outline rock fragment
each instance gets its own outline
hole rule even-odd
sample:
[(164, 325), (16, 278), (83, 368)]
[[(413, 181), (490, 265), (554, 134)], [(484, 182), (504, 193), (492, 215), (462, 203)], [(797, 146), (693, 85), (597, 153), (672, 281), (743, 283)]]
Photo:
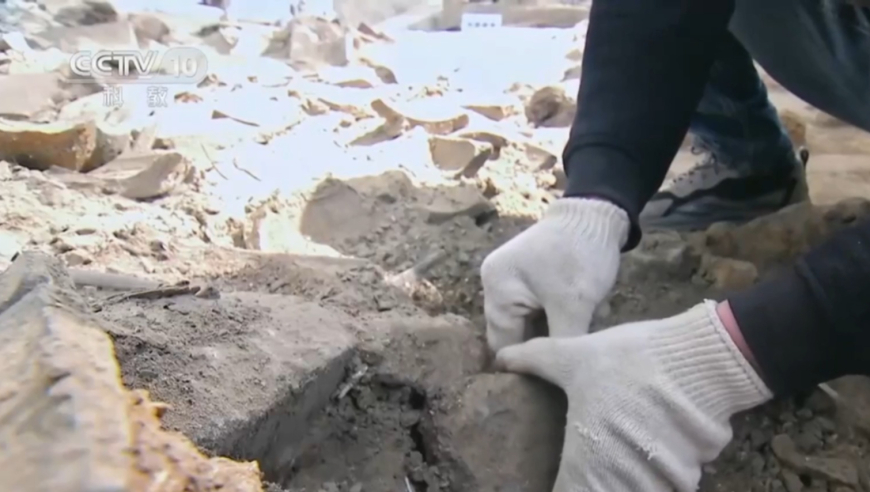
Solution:
[(493, 103), (489, 104), (468, 104), (464, 106), (465, 108), (476, 112), (494, 121), (500, 121), (506, 119), (519, 113), (518, 108), (512, 104), (506, 103)]
[(375, 226), (375, 218), (371, 210), (371, 206), (357, 190), (343, 181), (333, 178), (329, 178), (320, 183), (310, 198), (302, 215), (300, 226), (301, 233), (323, 244), (333, 244), (348, 238), (363, 236)]
[(787, 492), (802, 492), (804, 489), (803, 483), (798, 475), (792, 471), (784, 468), (781, 472), (781, 476)]
[(262, 492), (257, 463), (238, 463), (222, 458), (206, 458), (182, 435), (162, 430), (160, 419), (167, 406), (151, 402), (145, 392), (128, 392), (122, 384), (111, 340), (103, 330), (104, 326), (89, 314), (81, 298), (76, 294), (70, 277), (58, 260), (39, 253), (24, 252), (0, 276), (0, 351), (4, 398), (0, 404), (0, 430), (6, 438), (0, 453), (0, 489), (24, 492), (102, 490), (144, 492), (157, 489), (168, 492), (199, 491)]
[(133, 446), (136, 458), (134, 475), (129, 490), (133, 492), (149, 492), (155, 490), (170, 492), (185, 492), (191, 490), (199, 492), (263, 492), (259, 467), (255, 461), (242, 463), (219, 457), (209, 458), (202, 455), (192, 443), (177, 433), (170, 433), (161, 428), (160, 416), (165, 413), (167, 406), (150, 401), (147, 392), (140, 390), (129, 394), (128, 414), (132, 424)]
[(262, 55), (317, 66), (327, 65), (342, 66), (348, 64), (348, 55), (345, 39), (346, 33), (339, 23), (325, 18), (312, 16), (302, 16), (294, 18), (282, 31), (275, 34)]
[(382, 83), (387, 84), (394, 84), (398, 83), (396, 76), (393, 70), (386, 66), (365, 57), (361, 57), (359, 60), (360, 63), (374, 70), (375, 75), (379, 78)]
[(41, 124), (18, 121), (0, 120), (0, 159), (16, 162), (28, 167), (43, 170), (55, 165), (74, 171), (87, 170), (87, 165), (97, 147), (97, 129), (94, 121), (70, 122), (60, 122)]
[(172, 33), (167, 23), (161, 17), (154, 13), (148, 12), (142, 13), (133, 13), (129, 14), (129, 19), (133, 26), (135, 35), (140, 43), (154, 41), (165, 44)]
[(700, 274), (703, 279), (712, 284), (713, 288), (729, 291), (735, 291), (747, 288), (754, 284), (758, 279), (759, 273), (755, 265), (747, 261), (738, 260), (718, 257), (711, 255), (704, 255), (702, 259)]
[(483, 167), (488, 159), (493, 155), (494, 150), (491, 144), (460, 138), (434, 135), (429, 137), (429, 147), (433, 163), (439, 169), (446, 171), (454, 171), (466, 177), (472, 177)]
[(565, 88), (558, 86), (548, 86), (537, 90), (528, 101), (525, 108), (525, 114), (530, 124), (536, 127), (568, 127), (572, 124), (576, 109), (575, 95), (569, 95)]
[(682, 282), (689, 281), (700, 266), (701, 258), (683, 239), (677, 232), (651, 232), (645, 235), (640, 245), (635, 249), (624, 255), (621, 261), (618, 277), (621, 283), (634, 284), (645, 282), (655, 283), (665, 281), (675, 281)]
[(425, 129), (428, 133), (438, 135), (446, 135), (465, 128), (469, 123), (469, 116), (458, 108), (447, 104), (437, 98), (417, 100), (406, 103), (401, 103), (384, 99), (378, 99), (372, 102), (371, 106), (373, 110), (383, 117), (388, 118), (397, 118), (401, 117), (407, 120), (412, 128), (419, 126)]
[(455, 134), (456, 137), (488, 143), (493, 147), (494, 152), (493, 157), (496, 158), (500, 155), (502, 149), (511, 143), (513, 139), (494, 129), (480, 129), (475, 127), (466, 129)]
[(77, 99), (63, 107), (56, 118), (60, 121), (78, 122), (83, 121), (94, 121), (97, 133), (96, 147), (92, 155), (85, 164), (83, 171), (95, 169), (111, 161), (129, 149), (132, 142), (132, 132), (135, 121), (132, 110), (128, 111), (128, 107), (117, 107), (106, 104), (105, 95), (97, 93)]
[(394, 139), (403, 134), (407, 123), (403, 118), (379, 118), (377, 119), (366, 119), (358, 122), (351, 129), (357, 136), (350, 140), (349, 145), (360, 146), (367, 146)]
[(130, 299), (105, 306), (102, 315), (111, 322), (109, 330), (116, 342), (116, 350), (125, 382), (163, 395), (173, 403), (173, 409), (164, 416), (168, 424), (181, 431), (202, 447), (219, 455), (229, 454), (259, 461), (265, 473), (275, 476), (294, 462), (294, 450), (300, 449), (309, 418), (324, 407), (341, 382), (356, 339), (348, 328), (355, 324), (349, 317), (295, 297), (249, 292), (222, 294), (220, 303), (192, 296), (179, 296), (163, 302)]
[(440, 224), (461, 216), (465, 216), (477, 220), (497, 213), (494, 205), (486, 199), (476, 187), (465, 185), (446, 187), (429, 190), (421, 190), (422, 207), (426, 214), (426, 221), (431, 224)]
[(832, 233), (870, 215), (870, 202), (862, 198), (844, 200), (833, 205), (815, 206), (808, 202), (793, 205), (773, 214), (737, 226), (725, 223), (714, 224), (705, 233), (705, 245), (713, 255), (744, 260), (755, 265), (761, 271), (776, 265), (788, 264), (817, 245)]
[(859, 483), (858, 471), (853, 463), (847, 460), (838, 458), (825, 458), (801, 455), (795, 444), (787, 434), (781, 434), (774, 437), (771, 442), (771, 447), (775, 455), (783, 464), (799, 474), (806, 474), (813, 477), (852, 487), (857, 487)]
[[(366, 94), (364, 90), (358, 89), (343, 89), (326, 85), (309, 87), (310, 92), (298, 91), (290, 91), (291, 96), (297, 97), (314, 101), (330, 110), (349, 114), (358, 119), (368, 118), (379, 115), (370, 107), (374, 98)], [(395, 113), (390, 113), (384, 118), (393, 119), (399, 119)], [(317, 110), (310, 114), (318, 114)]]
[(118, 21), (119, 17), (117, 10), (111, 1), (101, 0), (41, 0), (40, 4), (45, 11), (54, 17), (55, 21), (65, 26), (76, 26), (97, 24), (114, 22)]
[(190, 168), (188, 162), (182, 154), (172, 151), (155, 151), (123, 155), (86, 176), (99, 178), (103, 183), (103, 190), (115, 193), (130, 199), (143, 200), (165, 196), (173, 191), (184, 182), (187, 177)]
[(42, 115), (47, 115), (64, 97), (64, 91), (61, 87), (61, 79), (59, 75), (54, 73), (37, 73), (35, 74), (21, 74), (0, 76), (0, 94), (14, 94), (16, 97), (3, 97), (0, 101), (0, 117), (9, 119), (24, 120), (33, 120), (38, 118)]
[(437, 443), (433, 448), (439, 459), (454, 464), (453, 485), (456, 490), (538, 492), (552, 489), (560, 459), (567, 407), (564, 395), (558, 389), (539, 380), (511, 374), (481, 374), (470, 378), (454, 398), (448, 398), (449, 411), (434, 413), (434, 426)]
[(562, 81), (580, 80), (582, 75), (582, 65), (575, 65), (565, 70), (563, 74)]
[[(34, 253), (23, 253), (0, 276), (0, 306), (4, 307), (0, 317), (0, 353), (4, 362), (0, 367), (5, 390), (0, 409), (6, 439), (0, 453), (0, 489), (28, 491), (125, 490), (132, 463), (127, 451), (131, 438), (125, 405), (125, 392), (120, 382), (117, 365), (112, 355), (112, 343), (95, 321), (82, 313), (83, 301), (75, 295), (72, 283), (59, 261)], [(35, 420), (27, 416), (38, 410), (41, 418)]]
[(369, 89), (383, 84), (375, 69), (365, 66), (349, 66), (347, 67), (325, 67), (318, 71), (318, 75), (327, 83), (340, 87), (347, 88)]
[(84, 50), (127, 50), (138, 49), (139, 45), (133, 24), (127, 20), (88, 25), (79, 25), (68, 27), (54, 27), (38, 33), (31, 36), (32, 41), (44, 49), (53, 47), (67, 53), (73, 53)]

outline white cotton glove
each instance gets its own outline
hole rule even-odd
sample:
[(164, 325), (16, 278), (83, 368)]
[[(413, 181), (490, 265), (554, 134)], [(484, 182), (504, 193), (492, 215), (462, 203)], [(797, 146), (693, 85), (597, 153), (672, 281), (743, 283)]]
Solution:
[(735, 345), (719, 319), (714, 301), (708, 301), (669, 319), (626, 324), (582, 337), (563, 339), (539, 338), (503, 349), (497, 354), (497, 364), (503, 369), (536, 375), (563, 388), (568, 397), (568, 411), (562, 460), (553, 492), (695, 492), (700, 479), (702, 465), (716, 458), (733, 436), (729, 418), (735, 413), (758, 405), (771, 398), (771, 393)]
[(563, 198), (551, 205), (540, 221), (492, 252), (484, 261), (481, 268), (488, 343), (493, 351), (523, 341), (529, 316), (543, 309), (546, 313), (550, 336), (561, 337), (586, 334), (595, 308), (605, 297), (615, 283), (621, 250), (627, 240), (630, 223), (626, 212), (607, 201), (593, 199)]

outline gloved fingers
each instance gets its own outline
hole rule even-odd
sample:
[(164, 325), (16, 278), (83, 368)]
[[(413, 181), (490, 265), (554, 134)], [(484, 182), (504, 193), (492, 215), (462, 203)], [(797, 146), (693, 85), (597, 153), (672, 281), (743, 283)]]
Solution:
[(588, 299), (561, 294), (547, 299), (544, 306), (550, 336), (559, 338), (580, 336), (588, 333), (596, 304)]
[(544, 337), (539, 337), (524, 343), (503, 348), (496, 355), (496, 367), (506, 371), (534, 375), (559, 386), (564, 389), (570, 384), (574, 371), (574, 365), (569, 353), (571, 344), (569, 340)]
[(522, 343), (525, 335), (527, 320), (533, 311), (533, 307), (520, 304), (513, 304), (498, 296), (485, 293), (484, 312), (487, 324), (486, 334), (488, 346), (494, 352), (511, 345)]
[(492, 255), (483, 262), (481, 270), (481, 276), (484, 294), (484, 313), (487, 325), (487, 341), (491, 350), (495, 352), (504, 347), (523, 342), (526, 328), (529, 317), (535, 312), (542, 308), (536, 298), (522, 281), (515, 277), (513, 269), (497, 264), (498, 260)]

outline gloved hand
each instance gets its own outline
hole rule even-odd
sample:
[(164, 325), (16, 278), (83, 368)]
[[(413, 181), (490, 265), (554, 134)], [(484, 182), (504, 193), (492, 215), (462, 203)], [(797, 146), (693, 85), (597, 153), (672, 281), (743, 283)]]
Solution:
[(583, 337), (567, 338), (539, 338), (503, 349), (497, 353), (496, 364), (504, 369), (536, 375), (561, 387), (568, 396), (568, 411), (562, 459), (553, 492), (695, 492), (700, 479), (702, 465), (716, 458), (733, 436), (729, 420), (733, 414), (760, 404), (771, 398), (771, 393), (731, 339), (717, 314), (715, 301), (707, 301), (669, 319), (626, 324)]
[(488, 344), (495, 351), (506, 346), (522, 342), (530, 315), (543, 309), (547, 316), (550, 335), (557, 337), (587, 334), (594, 310), (614, 285), (619, 265), (620, 252), (627, 239), (630, 222), (625, 211), (607, 201), (581, 198), (563, 198), (551, 205), (540, 221), (492, 252), (484, 261), (481, 268)]

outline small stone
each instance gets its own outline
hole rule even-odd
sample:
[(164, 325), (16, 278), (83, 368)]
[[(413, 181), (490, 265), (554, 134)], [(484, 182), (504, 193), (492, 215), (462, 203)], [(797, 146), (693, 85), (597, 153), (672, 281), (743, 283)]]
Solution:
[(72, 251), (67, 254), (64, 257), (68, 266), (71, 267), (87, 265), (93, 263), (93, 257), (89, 254), (85, 252), (81, 251)]
[(794, 441), (798, 449), (807, 453), (811, 453), (820, 449), (823, 443), (822, 442), (821, 436), (815, 436), (812, 432), (802, 429), (794, 437)]
[(566, 56), (567, 59), (571, 61), (578, 61), (576, 62), (582, 61), (583, 55), (583, 50), (580, 48), (574, 47)]
[(808, 475), (812, 477), (837, 483), (842, 485), (857, 486), (859, 482), (858, 472), (854, 464), (847, 460), (839, 458), (824, 458), (802, 455), (798, 450), (796, 445), (788, 435), (781, 434), (774, 437), (771, 443), (771, 448), (778, 459), (796, 473)]
[(397, 84), (397, 79), (393, 70), (386, 66), (382, 65), (362, 56), (359, 61), (364, 65), (373, 69), (375, 74), (383, 84)]
[(492, 103), (494, 104), (470, 104), (463, 106), (466, 108), (482, 115), (494, 121), (500, 121), (520, 113), (517, 107), (511, 104), (503, 103), (505, 104)]
[(570, 68), (566, 69), (563, 74), (562, 81), (576, 80), (580, 80), (582, 73), (582, 65), (577, 65)]
[(809, 409), (816, 414), (832, 412), (836, 409), (836, 404), (829, 394), (816, 387), (805, 401), (804, 405)]
[(750, 446), (754, 449), (758, 449), (765, 445), (769, 441), (769, 436), (764, 432), (761, 429), (755, 428), (750, 431), (749, 438)]
[(319, 70), (318, 74), (325, 82), (339, 87), (346, 88), (371, 89), (383, 83), (374, 69), (366, 66), (348, 66), (344, 67), (324, 67)]
[(384, 99), (378, 99), (372, 102), (371, 106), (373, 110), (383, 117), (395, 119), (400, 117), (406, 119), (412, 128), (419, 126), (425, 129), (428, 133), (436, 135), (446, 135), (465, 128), (469, 123), (469, 116), (459, 108), (447, 104), (439, 98), (431, 98), (417, 100), (406, 103), (401, 103)]
[(355, 136), (349, 143), (349, 145), (360, 146), (368, 146), (397, 138), (403, 133), (406, 127), (406, 123), (404, 119), (398, 118), (379, 118), (377, 119), (368, 119), (362, 120), (353, 125), (349, 131), (352, 131)]
[(770, 484), (770, 492), (788, 492), (784, 485), (782, 481), (778, 479), (773, 479)]
[(789, 470), (781, 470), (780, 475), (781, 473), (782, 480), (787, 492), (802, 492), (804, 488), (803, 483), (800, 478), (797, 474)]
[(496, 212), (494, 205), (486, 199), (476, 187), (464, 185), (442, 189), (440, 193), (431, 193), (423, 206), (424, 211), (427, 215), (426, 221), (431, 224), (440, 224), (461, 216), (465, 216), (473, 219)]
[(700, 274), (703, 279), (712, 284), (713, 288), (729, 291), (742, 290), (754, 284), (758, 279), (759, 274), (757, 268), (752, 264), (746, 261), (718, 257), (711, 255), (704, 255), (702, 259)]
[(757, 452), (753, 452), (750, 456), (750, 467), (752, 471), (755, 475), (761, 475), (764, 470), (765, 466), (765, 462), (764, 458), (761, 454)]
[(699, 266), (700, 258), (677, 233), (665, 232), (652, 232), (645, 236), (639, 247), (623, 256), (618, 277), (620, 283), (649, 282), (665, 281), (670, 280), (685, 281), (690, 279)]
[(429, 137), (429, 147), (433, 164), (439, 169), (445, 171), (456, 171), (466, 177), (472, 177), (482, 168), (493, 153), (493, 147), (489, 144), (468, 139), (433, 135)]
[(816, 418), (822, 430), (827, 433), (832, 433), (836, 432), (836, 424), (831, 419), (824, 417), (818, 417)]
[(529, 100), (525, 108), (525, 114), (530, 124), (536, 127), (568, 127), (572, 124), (576, 110), (576, 100), (566, 92), (565, 88), (558, 86), (547, 86), (536, 91)]

